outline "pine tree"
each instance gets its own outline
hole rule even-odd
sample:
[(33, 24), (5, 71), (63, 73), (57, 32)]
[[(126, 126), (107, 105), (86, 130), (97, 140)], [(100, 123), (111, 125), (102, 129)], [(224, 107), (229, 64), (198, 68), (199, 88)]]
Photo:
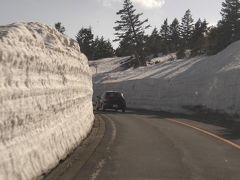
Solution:
[(104, 57), (111, 57), (115, 56), (115, 51), (110, 41), (111, 40), (108, 40), (106, 41), (105, 42), (106, 56)]
[(226, 34), (229, 36), (229, 43), (234, 42), (232, 41), (239, 40), (240, 38), (240, 1), (238, 0), (224, 0), (226, 1), (222, 3), (222, 7), (221, 12), (222, 18), (221, 22), (222, 28), (226, 29), (227, 32), (228, 30), (230, 34)]
[(93, 58), (94, 60), (99, 59), (100, 59), (104, 56), (102, 55), (103, 53), (104, 47), (103, 43), (104, 43), (103, 37), (99, 38), (98, 35), (94, 40), (92, 45), (93, 51)]
[(175, 18), (171, 24), (169, 30), (170, 31), (169, 34), (169, 40), (170, 48), (170, 52), (174, 52), (177, 51), (180, 45), (180, 30), (179, 21)]
[(168, 23), (168, 19), (166, 19), (165, 18), (164, 23), (161, 27), (160, 32), (160, 36), (162, 44), (161, 46), (161, 50), (163, 54), (168, 54), (169, 52), (169, 45), (170, 29)]
[(87, 56), (89, 60), (92, 60), (94, 58), (93, 55), (93, 41), (94, 35), (93, 35), (91, 27), (87, 28), (82, 28), (78, 33), (76, 36), (76, 39), (80, 46), (81, 50), (81, 52), (82, 52)]
[(128, 38), (126, 38), (122, 39), (119, 43), (119, 45), (117, 49), (116, 50), (116, 55), (119, 57), (128, 56), (132, 56), (130, 55), (134, 54), (134, 50), (135, 48), (134, 44), (131, 43)]
[(96, 38), (93, 43), (94, 59), (97, 60), (95, 59), (100, 59), (109, 57), (113, 57), (114, 55), (114, 50), (109, 40), (104, 40), (103, 35), (101, 38), (97, 37)]
[(55, 28), (61, 33), (64, 34), (65, 30), (66, 30), (64, 26), (61, 25), (61, 22), (59, 22), (55, 24)]
[(207, 24), (206, 20), (202, 21), (200, 18), (195, 24), (194, 30), (191, 39), (191, 47), (192, 51), (191, 55), (195, 55), (202, 54), (206, 51), (206, 38), (207, 28)]
[(220, 51), (224, 49), (226, 47), (231, 43), (235, 41), (240, 39), (240, 4), (239, 0), (226, 0), (222, 3), (221, 16), (222, 14), (222, 19), (218, 22), (217, 27), (211, 28), (210, 32), (208, 34), (208, 54), (215, 54)]
[(157, 57), (159, 52), (160, 52), (160, 47), (161, 43), (159, 33), (157, 29), (158, 28), (154, 28), (150, 36), (147, 36), (146, 46), (145, 50), (147, 55), (154, 55), (152, 56)]
[(207, 37), (208, 43), (208, 54), (215, 54), (227, 47), (232, 41), (232, 27), (227, 24), (222, 24), (222, 21), (219, 21), (217, 25), (217, 27), (211, 28), (209, 33), (208, 34), (208, 39)]
[(124, 40), (129, 42), (124, 44), (130, 44), (130, 45), (135, 48), (133, 49), (136, 60), (134, 64), (135, 67), (146, 65), (145, 59), (145, 55), (143, 54), (144, 34), (144, 30), (150, 27), (148, 26), (144, 26), (145, 23), (148, 22), (148, 18), (142, 21), (138, 18), (143, 15), (143, 13), (135, 14), (136, 10), (130, 0), (124, 0), (123, 7), (123, 9), (119, 10), (116, 14), (120, 16), (120, 19), (115, 22), (118, 25), (114, 28), (116, 32), (115, 35), (117, 37), (114, 41), (120, 41)]
[(185, 13), (184, 18), (183, 16), (182, 21), (180, 27), (182, 43), (181, 45), (185, 48), (190, 48), (190, 42), (194, 27), (193, 23), (194, 21), (191, 14), (191, 11), (188, 9)]
[(219, 46), (218, 42), (219, 36), (219, 27), (211, 26), (208, 31), (207, 34), (207, 54), (210, 55), (216, 54), (219, 50), (218, 48)]

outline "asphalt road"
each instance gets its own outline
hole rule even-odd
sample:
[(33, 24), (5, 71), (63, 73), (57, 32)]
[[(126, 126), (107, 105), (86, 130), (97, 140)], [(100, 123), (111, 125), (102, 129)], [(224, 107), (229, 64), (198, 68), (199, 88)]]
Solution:
[(221, 126), (209, 123), (196, 121), (191, 119), (158, 114), (154, 114), (150, 112), (139, 112), (129, 111), (125, 113), (116, 112), (112, 111), (96, 113), (96, 118), (104, 118), (106, 131), (102, 140), (91, 157), (72, 179), (79, 180), (144, 180), (235, 180), (240, 180), (240, 137), (236, 135), (229, 139), (229, 129)]

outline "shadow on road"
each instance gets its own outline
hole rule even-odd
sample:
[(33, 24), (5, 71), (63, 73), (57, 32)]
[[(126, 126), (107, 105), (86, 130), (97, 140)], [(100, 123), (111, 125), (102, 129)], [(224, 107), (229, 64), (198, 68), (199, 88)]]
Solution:
[(218, 114), (196, 114), (190, 115), (173, 113), (163, 112), (159, 112), (146, 110), (132, 109), (127, 109), (129, 110), (124, 113), (120, 111), (111, 110), (99, 111), (95, 111), (95, 113), (104, 114), (113, 114), (117, 115), (124, 114), (145, 115), (146, 115), (150, 118), (165, 118), (184, 119), (199, 122), (216, 126), (223, 127), (223, 129), (217, 131), (217, 134), (227, 139), (235, 140), (240, 139), (240, 121), (236, 121), (231, 119), (225, 118), (225, 117)]

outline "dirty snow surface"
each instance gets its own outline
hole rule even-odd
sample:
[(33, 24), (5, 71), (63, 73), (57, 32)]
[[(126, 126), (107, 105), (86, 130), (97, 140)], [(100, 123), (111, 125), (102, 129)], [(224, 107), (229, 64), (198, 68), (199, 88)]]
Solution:
[(118, 90), (123, 92), (126, 98), (128, 107), (161, 111), (165, 111), (179, 113), (191, 113), (196, 110), (205, 110), (236, 115), (240, 113), (240, 41), (239, 41), (232, 44), (216, 55), (212, 56), (204, 56), (187, 59), (177, 60), (167, 60), (167, 57), (158, 58), (158, 64), (150, 65), (141, 68), (124, 70), (121, 66), (121, 62), (124, 61), (124, 58), (116, 58), (99, 60), (90, 63), (93, 73), (95, 73), (93, 78), (95, 95), (101, 94), (104, 90)]
[(17, 23), (4, 26), (0, 26), (0, 160), (0, 179), (7, 180), (35, 179), (45, 172), (52, 168), (86, 137), (92, 126), (93, 122), (92, 99), (92, 75), (85, 56), (80, 51), (78, 44), (74, 40), (64, 36), (51, 27), (37, 23)]

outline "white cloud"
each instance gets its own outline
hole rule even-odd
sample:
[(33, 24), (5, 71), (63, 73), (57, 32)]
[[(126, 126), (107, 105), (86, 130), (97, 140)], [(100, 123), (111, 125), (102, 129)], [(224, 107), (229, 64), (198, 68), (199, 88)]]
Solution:
[[(132, 0), (132, 2), (135, 2), (133, 3), (138, 4), (145, 8), (157, 8), (161, 7), (165, 4), (165, 0)], [(104, 5), (102, 6), (108, 7), (110, 7), (114, 4), (112, 3), (120, 2), (124, 2), (121, 0), (97, 0), (99, 1)]]
[(165, 0), (131, 0), (136, 3), (137, 3), (146, 8), (157, 8), (161, 7), (165, 4)]

